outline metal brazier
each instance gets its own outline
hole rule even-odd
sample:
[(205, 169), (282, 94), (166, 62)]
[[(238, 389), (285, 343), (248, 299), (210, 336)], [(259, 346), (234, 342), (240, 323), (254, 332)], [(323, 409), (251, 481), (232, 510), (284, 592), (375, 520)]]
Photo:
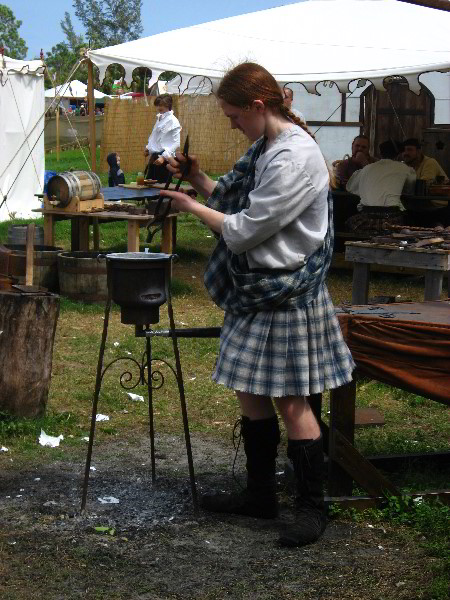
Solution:
[(113, 301), (121, 307), (121, 322), (125, 324), (143, 325), (157, 323), (159, 322), (159, 307), (167, 301), (171, 275), (171, 262), (175, 255), (171, 254), (157, 253), (127, 252), (106, 254), (108, 286)]

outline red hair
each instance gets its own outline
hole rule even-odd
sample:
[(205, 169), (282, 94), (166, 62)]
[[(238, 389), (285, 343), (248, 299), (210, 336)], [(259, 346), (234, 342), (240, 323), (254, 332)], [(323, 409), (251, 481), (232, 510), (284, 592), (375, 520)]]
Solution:
[(314, 137), (305, 124), (284, 105), (284, 99), (282, 91), (275, 79), (265, 68), (258, 64), (250, 62), (244, 62), (230, 70), (223, 78), (220, 84), (216, 94), (218, 98), (223, 100), (229, 104), (244, 109), (250, 109), (254, 100), (261, 100), (265, 106), (270, 108), (273, 112), (278, 113), (302, 128), (314, 139)]

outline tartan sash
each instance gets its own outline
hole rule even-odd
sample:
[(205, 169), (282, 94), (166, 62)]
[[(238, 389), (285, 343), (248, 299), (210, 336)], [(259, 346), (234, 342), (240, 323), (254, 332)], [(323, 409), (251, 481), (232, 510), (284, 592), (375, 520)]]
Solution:
[[(218, 243), (211, 256), (204, 275), (204, 283), (213, 301), (223, 310), (234, 314), (249, 313), (279, 309), (291, 309), (309, 304), (316, 296), (324, 281), (331, 262), (334, 238), (333, 231), (333, 208), (331, 192), (328, 192), (328, 226), (323, 245), (307, 259), (306, 264), (293, 271), (270, 269), (262, 271), (249, 269), (245, 252), (237, 255), (230, 251), (221, 235)], [(247, 208), (249, 204), (248, 196), (255, 184), (255, 164), (265, 145), (265, 139), (260, 139), (252, 145), (245, 155), (239, 159), (230, 173), (220, 178), (214, 191), (207, 203), (208, 206), (225, 214), (234, 214)]]

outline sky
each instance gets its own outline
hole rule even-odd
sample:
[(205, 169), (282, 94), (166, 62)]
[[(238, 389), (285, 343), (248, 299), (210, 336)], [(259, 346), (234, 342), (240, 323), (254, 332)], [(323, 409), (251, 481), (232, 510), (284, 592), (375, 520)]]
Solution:
[[(295, 3), (300, 0), (173, 0), (166, 2), (151, 0), (143, 0), (141, 15), (144, 37), (180, 28), (241, 14)], [(46, 52), (59, 42), (65, 41), (65, 36), (61, 29), (60, 24), (65, 12), (70, 12), (76, 34), (84, 33), (83, 27), (75, 16), (75, 12), (71, 0), (0, 0), (1, 4), (8, 6), (13, 12), (16, 19), (23, 21), (18, 33), (25, 41), (28, 48), (27, 59), (39, 58), (41, 48)]]

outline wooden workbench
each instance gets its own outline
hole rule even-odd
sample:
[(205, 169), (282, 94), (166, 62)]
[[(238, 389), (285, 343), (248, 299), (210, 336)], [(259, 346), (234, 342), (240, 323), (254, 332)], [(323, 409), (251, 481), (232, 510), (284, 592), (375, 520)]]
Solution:
[[(54, 246), (54, 225), (57, 220), (71, 220), (71, 251), (89, 251), (89, 226), (94, 225), (94, 250), (99, 250), (99, 241), (98, 224), (102, 222), (127, 221), (127, 248), (129, 252), (139, 251), (139, 227), (146, 227), (154, 218), (150, 215), (135, 215), (112, 210), (97, 212), (73, 212), (63, 209), (52, 208), (51, 210), (37, 209), (32, 212), (42, 212), (44, 219), (44, 245)], [(159, 195), (159, 189), (128, 189), (116, 187), (112, 188), (100, 188), (106, 202), (110, 200), (141, 201)], [(165, 253), (173, 253), (174, 242), (178, 212), (171, 212), (164, 221), (162, 229), (161, 251)]]
[[(383, 305), (337, 307), (336, 311), (345, 340), (357, 365), (358, 373), (410, 392), (419, 394), (446, 405), (450, 405), (450, 376), (447, 365), (450, 360), (450, 301), (416, 303), (399, 303)], [(407, 455), (386, 456), (366, 458), (354, 446), (356, 385), (354, 381), (330, 392), (329, 424), (321, 423), (328, 459), (328, 496), (334, 500), (350, 506), (366, 508), (382, 501), (386, 493), (395, 495), (399, 493), (395, 486), (380, 470), (380, 466), (385, 470), (403, 465), (411, 458)], [(413, 455), (412, 460), (431, 460), (436, 464), (448, 465), (449, 452), (426, 455)], [(321, 395), (317, 394), (308, 399), (317, 418), (321, 421)], [(439, 496), (443, 501), (450, 502), (450, 490), (428, 491), (429, 496)], [(352, 497), (354, 481), (368, 493), (369, 497)]]
[[(89, 251), (89, 226), (102, 222), (127, 221), (127, 249), (130, 253), (139, 251), (139, 228), (147, 225), (154, 219), (149, 215), (134, 215), (121, 212), (106, 211), (91, 213), (73, 213), (62, 210), (47, 211), (43, 209), (38, 210), (44, 215), (44, 245), (54, 246), (54, 223), (59, 220), (71, 220), (71, 251)], [(173, 252), (173, 221), (177, 219), (178, 213), (172, 213), (167, 216), (162, 227), (162, 234), (161, 251), (169, 254)], [(98, 250), (98, 240), (94, 239), (94, 249)]]
[(424, 301), (431, 301), (441, 299), (443, 276), (450, 271), (450, 251), (441, 249), (405, 248), (362, 241), (345, 242), (345, 260), (353, 263), (352, 304), (367, 304), (369, 287), (370, 268), (371, 264), (401, 267), (408, 267), (424, 270), (425, 280)]

